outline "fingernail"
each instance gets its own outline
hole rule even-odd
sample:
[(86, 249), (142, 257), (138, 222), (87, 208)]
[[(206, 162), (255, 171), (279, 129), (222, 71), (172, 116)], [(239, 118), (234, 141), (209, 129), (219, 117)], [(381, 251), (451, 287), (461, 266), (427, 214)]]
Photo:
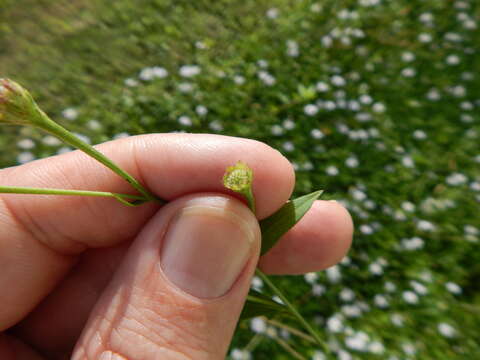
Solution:
[(228, 202), (220, 201), (216, 207), (213, 203), (203, 204), (192, 204), (181, 209), (174, 217), (170, 223), (163, 241), (161, 257), (161, 267), (168, 279), (182, 290), (196, 297), (203, 298), (213, 298), (221, 296), (228, 292), (242, 271), (250, 257), (255, 236), (256, 221), (253, 216), (244, 211), (236, 212), (232, 206), (228, 206)]

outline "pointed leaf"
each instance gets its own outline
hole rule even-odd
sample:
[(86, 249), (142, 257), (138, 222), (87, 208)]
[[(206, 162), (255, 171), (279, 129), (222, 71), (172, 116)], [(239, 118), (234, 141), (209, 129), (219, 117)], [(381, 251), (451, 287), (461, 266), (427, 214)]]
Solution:
[(260, 224), (262, 236), (262, 245), (261, 254), (264, 254), (273, 247), (280, 238), (282, 236), (298, 222), (310, 208), (315, 200), (317, 200), (324, 191), (320, 190), (292, 200), (290, 200), (279, 210), (269, 217), (261, 221)]

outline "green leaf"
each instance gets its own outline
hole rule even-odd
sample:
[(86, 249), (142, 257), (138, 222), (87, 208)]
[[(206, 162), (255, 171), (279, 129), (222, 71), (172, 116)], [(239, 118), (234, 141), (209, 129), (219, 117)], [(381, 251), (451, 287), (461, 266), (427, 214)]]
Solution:
[(258, 316), (263, 316), (270, 317), (277, 316), (281, 314), (289, 315), (289, 309), (284, 305), (276, 302), (267, 296), (255, 290), (251, 289), (248, 296), (240, 317), (240, 321), (241, 320), (249, 319)]
[(279, 239), (301, 219), (310, 208), (315, 200), (317, 200), (324, 191), (320, 190), (289, 201), (284, 206), (271, 216), (261, 221), (260, 224), (262, 236), (262, 245), (261, 254), (263, 255), (274, 246)]

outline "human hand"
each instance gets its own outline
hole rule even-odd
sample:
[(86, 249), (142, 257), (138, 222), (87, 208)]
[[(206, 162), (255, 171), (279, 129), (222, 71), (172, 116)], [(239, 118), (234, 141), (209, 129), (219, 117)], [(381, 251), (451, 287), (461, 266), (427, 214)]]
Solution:
[[(102, 144), (98, 148), (143, 183), (154, 193), (172, 202), (162, 207), (151, 202), (136, 208), (125, 207), (112, 199), (83, 197), (4, 195), (0, 198), (0, 333), (0, 359), (146, 359), (223, 359), (243, 306), (257, 262), (264, 272), (272, 274), (296, 274), (323, 269), (337, 263), (349, 248), (352, 236), (352, 221), (347, 211), (336, 202), (316, 201), (304, 218), (282, 238), (276, 246), (259, 260), (260, 234), (257, 220), (242, 202), (227, 194), (221, 180), (226, 167), (242, 159), (254, 172), (253, 190), (257, 201), (257, 218), (262, 219), (272, 214), (289, 199), (295, 182), (292, 167), (282, 155), (264, 144), (252, 140), (212, 135), (174, 134), (155, 134), (133, 137)], [(131, 189), (125, 181), (84, 154), (77, 151), (0, 171), (0, 185), (28, 186), (106, 191), (126, 193)]]

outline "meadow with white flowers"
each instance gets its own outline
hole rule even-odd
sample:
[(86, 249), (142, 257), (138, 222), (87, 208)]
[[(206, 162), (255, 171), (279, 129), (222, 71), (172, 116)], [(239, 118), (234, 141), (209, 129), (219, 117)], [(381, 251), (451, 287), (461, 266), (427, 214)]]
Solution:
[[(480, 355), (480, 2), (473, 0), (271, 0), (218, 1), (148, 0), (77, 0), (0, 0), (0, 75), (17, 80), (31, 91), (50, 115), (90, 143), (149, 132), (206, 132), (258, 139), (280, 150), (293, 164), (297, 172), (297, 195), (324, 188), (324, 198), (342, 202), (353, 215), (356, 229), (352, 250), (340, 264), (321, 272), (274, 279), (327, 342), (334, 356), (323, 353), (295, 321), (283, 318), (258, 318), (240, 323), (229, 354), (230, 359), (388, 359), (479, 359)], [(54, 138), (26, 128), (1, 127), (0, 166), (10, 166), (70, 150)], [(261, 280), (255, 277), (251, 286), (269, 295)]]

